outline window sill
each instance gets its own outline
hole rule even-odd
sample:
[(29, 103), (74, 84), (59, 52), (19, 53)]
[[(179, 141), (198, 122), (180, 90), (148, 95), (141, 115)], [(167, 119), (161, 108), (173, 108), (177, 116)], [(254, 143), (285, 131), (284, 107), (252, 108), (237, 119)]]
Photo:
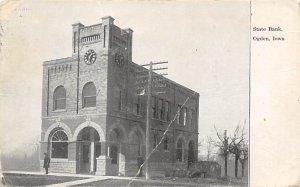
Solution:
[(161, 122), (168, 123), (169, 121), (164, 120), (156, 118), (152, 118), (152, 120), (160, 121)]
[(168, 150), (164, 150), (164, 152), (171, 152)]
[(51, 112), (55, 113), (66, 112), (68, 110), (64, 109), (57, 109), (59, 110), (54, 110)]
[(142, 118), (143, 116), (140, 114), (135, 113), (131, 113), (129, 114), (133, 115), (138, 118)]
[(113, 112), (124, 113), (125, 113), (127, 112), (123, 110), (113, 109)]
[(86, 107), (81, 109), (83, 110), (81, 111), (89, 111), (96, 110), (96, 107)]
[(51, 158), (51, 161), (68, 161), (68, 158)]

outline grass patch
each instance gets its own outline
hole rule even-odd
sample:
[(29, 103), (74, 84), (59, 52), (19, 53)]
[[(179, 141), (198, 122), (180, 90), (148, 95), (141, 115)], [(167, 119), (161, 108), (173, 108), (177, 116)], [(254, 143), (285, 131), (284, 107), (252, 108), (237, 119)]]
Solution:
[(4, 181), (6, 185), (11, 186), (40, 186), (54, 184), (78, 180), (86, 179), (87, 178), (79, 177), (73, 177), (61, 176), (41, 175), (23, 174), (3, 173)]

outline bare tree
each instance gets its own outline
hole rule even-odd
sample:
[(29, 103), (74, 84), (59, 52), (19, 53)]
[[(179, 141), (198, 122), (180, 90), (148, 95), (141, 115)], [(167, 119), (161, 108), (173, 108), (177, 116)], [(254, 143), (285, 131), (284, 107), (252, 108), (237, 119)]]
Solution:
[(207, 161), (210, 161), (212, 148), (213, 141), (212, 138), (207, 136), (206, 142), (207, 156)]
[(237, 179), (238, 176), (238, 162), (240, 158), (241, 154), (241, 145), (244, 140), (243, 132), (240, 136), (239, 132), (240, 126), (237, 126), (234, 133), (233, 137), (230, 137), (231, 141), (231, 146), (229, 147), (229, 151), (235, 156), (234, 163), (234, 174)]
[(235, 130), (233, 137), (230, 137), (231, 141), (231, 143), (229, 149), (231, 153), (235, 156), (235, 176), (237, 179), (238, 175), (238, 162), (240, 158), (241, 154), (241, 148), (242, 144), (245, 139), (244, 132), (244, 127), (240, 133), (240, 126), (238, 125)]
[(219, 150), (219, 155), (223, 157), (224, 158), (224, 162), (225, 164), (224, 169), (225, 177), (227, 177), (227, 167), (228, 157), (230, 153), (230, 146), (231, 146), (229, 142), (229, 137), (227, 135), (227, 130), (224, 130), (224, 131), (223, 135), (219, 133), (216, 129), (216, 127), (213, 128), (215, 128), (218, 139), (219, 140), (213, 141), (213, 143)]
[(202, 139), (200, 140), (198, 140), (198, 151), (197, 155), (198, 153), (197, 157), (198, 155), (198, 160), (200, 160), (200, 152), (201, 148), (203, 145), (204, 140)]
[(242, 177), (244, 177), (244, 172), (245, 164), (248, 159), (248, 143), (245, 141), (244, 141), (241, 146), (241, 152), (239, 160), (241, 164), (242, 168)]

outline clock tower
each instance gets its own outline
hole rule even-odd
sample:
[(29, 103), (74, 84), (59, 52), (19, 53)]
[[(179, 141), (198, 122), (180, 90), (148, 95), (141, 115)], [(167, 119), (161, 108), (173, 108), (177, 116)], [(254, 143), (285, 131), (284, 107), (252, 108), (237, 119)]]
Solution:
[(121, 29), (114, 24), (114, 18), (109, 16), (102, 18), (102, 23), (88, 26), (85, 26), (79, 22), (72, 25), (73, 29), (72, 46), (72, 57), (75, 58), (83, 59), (86, 64), (91, 65), (96, 61), (97, 57), (101, 56), (110, 55), (113, 59), (117, 65), (122, 66), (128, 62), (132, 62), (132, 33), (133, 31), (129, 28), (125, 29)]
[(98, 112), (106, 112), (110, 109), (106, 103), (113, 100), (110, 96), (114, 93), (113, 89), (117, 87), (118, 90), (124, 90), (126, 86), (127, 64), (132, 62), (132, 35), (133, 31), (129, 28), (125, 29), (120, 28), (114, 24), (114, 18), (109, 16), (102, 18), (102, 23), (86, 26), (80, 23), (76, 23), (72, 25), (73, 29), (72, 46), (72, 57), (77, 60), (77, 65), (78, 69), (77, 76), (77, 86), (78, 94), (77, 108), (78, 114), (82, 113), (79, 107), (84, 105), (80, 99), (82, 87), (89, 81), (95, 83), (96, 88), (100, 88), (99, 94), (103, 94), (101, 101), (99, 101), (100, 105), (97, 104)]

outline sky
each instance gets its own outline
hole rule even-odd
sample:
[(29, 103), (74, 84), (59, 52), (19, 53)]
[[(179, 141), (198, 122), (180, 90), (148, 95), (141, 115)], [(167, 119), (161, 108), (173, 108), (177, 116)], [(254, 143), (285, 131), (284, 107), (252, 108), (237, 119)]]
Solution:
[(115, 19), (114, 23), (121, 28), (130, 28), (134, 31), (133, 36), (133, 61), (138, 64), (160, 61), (168, 61), (168, 78), (194, 90), (200, 94), (199, 112), (199, 141), (209, 136), (216, 138), (214, 126), (222, 133), (226, 128), (229, 133), (233, 132), (238, 123), (243, 123), (246, 119), (246, 132), (248, 126), (249, 116), (249, 3), (244, 1), (143, 1), (120, 2), (112, 1), (32, 1), (27, 1), (9, 1), (1, 12), (1, 33), (0, 86), (0, 133), (0, 149), (2, 153), (9, 153), (38, 141), (40, 137), (41, 123), (42, 63), (44, 61), (72, 56), (71, 55), (72, 24), (79, 21), (85, 25), (101, 23), (101, 18), (109, 15)]

